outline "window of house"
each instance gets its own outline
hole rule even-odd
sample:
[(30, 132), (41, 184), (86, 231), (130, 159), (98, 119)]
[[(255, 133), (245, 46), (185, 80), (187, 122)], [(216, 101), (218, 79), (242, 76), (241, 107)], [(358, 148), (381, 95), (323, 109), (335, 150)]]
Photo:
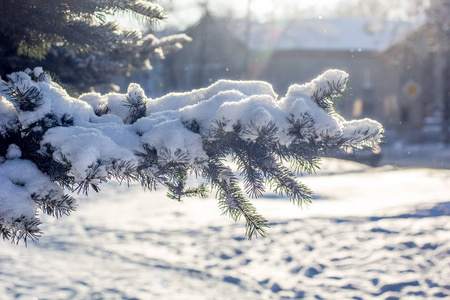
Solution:
[(360, 98), (356, 98), (353, 103), (352, 116), (356, 118), (361, 116), (363, 114), (363, 110), (364, 104), (362, 99)]

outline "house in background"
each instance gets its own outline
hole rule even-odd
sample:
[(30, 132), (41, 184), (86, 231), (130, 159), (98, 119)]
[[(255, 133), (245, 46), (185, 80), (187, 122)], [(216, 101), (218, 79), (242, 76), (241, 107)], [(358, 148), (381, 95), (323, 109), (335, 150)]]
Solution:
[(449, 100), (444, 96), (446, 79), (444, 75), (446, 59), (443, 53), (433, 49), (433, 41), (435, 32), (431, 26), (424, 24), (398, 41), (382, 53), (383, 63), (390, 74), (389, 80), (380, 80), (382, 108), (382, 115), (384, 120), (401, 135), (407, 137), (410, 142), (419, 142), (442, 141), (443, 125), (445, 116), (444, 111), (444, 102)]
[(199, 23), (185, 32), (194, 40), (177, 54), (169, 56), (164, 63), (164, 82), (166, 91), (182, 91), (204, 87), (222, 78), (241, 80), (264, 80), (270, 82), (281, 98), (291, 84), (308, 82), (330, 68), (345, 70), (350, 76), (348, 98), (339, 103), (338, 110), (346, 118), (359, 118), (368, 117), (378, 120), (391, 132), (395, 132), (408, 139), (420, 139), (428, 119), (432, 121), (441, 100), (436, 96), (440, 93), (439, 59), (428, 51), (429, 28), (424, 25), (401, 22), (356, 18), (327, 20), (323, 19), (292, 20), (284, 22), (270, 23), (247, 23), (241, 20), (227, 20), (206, 15)]
[(247, 45), (234, 33), (230, 30), (229, 25), (225, 20), (216, 18), (207, 13), (199, 23), (186, 31), (184, 33), (193, 38), (193, 42), (185, 45), (183, 50), (174, 54), (168, 55), (163, 62), (164, 68), (164, 79), (165, 91), (183, 91), (205, 87), (220, 79), (232, 79), (237, 80), (242, 79), (245, 71), (248, 52)]

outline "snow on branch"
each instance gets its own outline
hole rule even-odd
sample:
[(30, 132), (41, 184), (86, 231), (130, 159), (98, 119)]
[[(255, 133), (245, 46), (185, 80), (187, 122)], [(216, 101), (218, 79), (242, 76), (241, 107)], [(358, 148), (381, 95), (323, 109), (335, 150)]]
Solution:
[[(244, 217), (249, 238), (255, 235), (266, 235), (267, 220), (257, 213), (249, 198), (261, 197), (268, 187), (299, 205), (309, 204), (312, 192), (298, 181), (294, 172), (285, 167), (284, 162), (290, 161), (295, 171), (312, 171), (322, 155), (330, 150), (348, 147), (374, 146), (382, 139), (383, 129), (378, 122), (371, 120), (346, 121), (333, 110), (333, 100), (345, 91), (349, 74), (338, 70), (329, 70), (310, 83), (291, 86), (285, 97), (278, 98), (269, 83), (256, 81), (235, 81), (221, 80), (206, 88), (183, 93), (172, 93), (157, 99), (148, 99), (139, 85), (131, 83), (126, 94), (111, 93), (104, 95), (96, 93), (83, 94), (77, 99), (71, 97), (40, 68), (11, 74), (0, 85), (0, 231), (4, 239), (19, 240), (35, 239), (40, 235), (38, 210), (56, 217), (70, 214), (76, 207), (76, 199), (65, 191), (87, 194), (91, 188), (98, 193), (100, 183), (112, 180), (129, 183), (137, 182), (151, 191), (159, 185), (167, 187), (168, 197), (180, 201), (185, 197), (206, 197), (207, 186), (188, 186), (187, 179), (193, 173), (204, 178), (211, 187), (217, 190), (216, 196), (223, 213), (236, 220)], [(243, 176), (244, 190), (239, 186), (238, 176), (223, 163), (228, 156), (238, 165), (238, 174)]]

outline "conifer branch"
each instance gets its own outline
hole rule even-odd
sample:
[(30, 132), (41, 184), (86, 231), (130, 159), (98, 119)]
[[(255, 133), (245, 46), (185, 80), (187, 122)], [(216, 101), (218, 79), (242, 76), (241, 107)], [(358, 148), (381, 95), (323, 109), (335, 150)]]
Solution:
[(10, 228), (3, 225), (4, 223), (4, 219), (0, 219), (0, 232), (2, 236), (3, 241), (10, 240), (12, 236), (11, 230)]
[[(64, 84), (73, 85), (77, 93), (85, 92), (104, 84), (112, 84), (115, 76), (127, 75), (137, 70), (148, 70), (155, 60), (163, 59), (166, 54), (178, 51), (192, 39), (180, 34), (160, 39), (149, 39), (149, 35), (143, 35), (143, 32), (148, 32), (160, 21), (166, 18), (164, 10), (155, 0), (70, 0), (66, 1), (2, 0), (0, 7), (0, 60), (4, 66), (11, 66), (3, 69), (0, 75), (3, 79), (13, 69), (17, 71), (38, 63), (58, 76)], [(144, 26), (146, 30), (127, 29), (114, 22), (108, 22), (108, 16), (124, 13), (132, 16)]]
[(26, 246), (30, 238), (33, 241), (37, 241), (42, 233), (38, 226), (42, 223), (38, 218), (28, 219), (23, 215), (18, 218), (12, 221), (8, 229), (6, 231), (3, 226), (1, 230), (4, 239), (9, 239), (14, 244), (18, 244), (22, 239)]
[[(250, 240), (253, 236), (257, 237), (259, 235), (263, 237), (267, 235), (267, 231), (268, 223), (266, 219), (257, 213), (256, 209), (242, 194), (236, 178), (234, 174), (230, 174), (225, 166), (218, 161), (214, 164), (210, 164), (206, 172), (208, 173), (208, 177), (211, 181), (212, 185), (217, 188), (217, 192), (216, 196), (219, 201), (219, 207), (222, 211), (222, 215), (227, 215), (235, 221), (238, 221), (243, 215), (246, 221), (246, 234)], [(227, 177), (222, 179), (220, 175), (225, 173), (227, 173)], [(217, 172), (217, 166), (221, 171)]]
[(32, 111), (37, 108), (41, 104), (43, 97), (39, 89), (35, 86), (31, 86), (21, 85), (21, 79), (16, 76), (8, 77), (9, 82), (2, 82), (3, 89), (6, 93), (11, 99), (13, 104), (21, 111)]
[(48, 215), (58, 218), (64, 215), (68, 216), (72, 212), (76, 210), (76, 199), (66, 194), (59, 198), (55, 197), (51, 195), (45, 195), (43, 198), (41, 195), (33, 194), (31, 196), (37, 205), (39, 209)]
[(127, 95), (124, 102), (124, 106), (128, 108), (130, 112), (129, 115), (125, 121), (126, 123), (131, 124), (135, 123), (137, 120), (145, 116), (146, 114), (146, 105), (144, 101), (143, 102), (143, 97), (139, 95)]
[(321, 108), (326, 112), (331, 114), (335, 113), (333, 105), (333, 98), (337, 98), (342, 97), (347, 85), (348, 81), (348, 77), (343, 78), (341, 75), (340, 78), (336, 80), (327, 82), (325, 87), (321, 87), (313, 93), (312, 98), (317, 104)]
[(128, 161), (114, 161), (111, 165), (106, 167), (107, 176), (109, 179), (113, 179), (119, 183), (126, 182), (128, 187), (132, 182), (138, 182), (140, 177), (136, 166), (132, 162)]
[[(383, 129), (380, 124), (372, 120), (347, 121), (336, 115), (332, 108), (332, 99), (342, 94), (347, 77), (333, 81), (337, 75), (343, 76), (343, 72), (335, 70), (329, 71), (314, 81), (314, 86), (327, 87), (309, 96), (305, 92), (311, 92), (311, 85), (292, 86), (285, 97), (277, 102), (268, 84), (259, 82), (219, 82), (206, 89), (178, 95), (170, 94), (159, 99), (147, 99), (139, 85), (131, 84), (126, 95), (110, 94), (103, 96), (95, 93), (82, 95), (79, 99), (71, 98), (40, 69), (10, 75), (0, 91), (0, 114), (5, 118), (0, 120), (0, 185), (6, 192), (0, 199), (14, 209), (3, 210), (0, 205), (0, 234), (13, 242), (35, 240), (40, 236), (39, 219), (29, 213), (38, 210), (56, 217), (69, 214), (76, 209), (76, 200), (63, 190), (87, 194), (90, 188), (99, 193), (101, 183), (112, 180), (129, 185), (136, 182), (146, 189), (153, 191), (160, 185), (166, 188), (168, 197), (180, 202), (187, 197), (206, 197), (208, 186), (215, 190), (221, 212), (236, 221), (244, 217), (246, 224), (246, 233), (249, 238), (267, 235), (268, 222), (245, 196), (256, 198), (263, 196), (267, 186), (278, 194), (284, 195), (300, 207), (311, 203), (312, 191), (297, 180), (295, 172), (314, 172), (322, 155), (346, 147), (356, 148), (375, 147), (382, 137)], [(188, 186), (188, 178), (194, 174), (204, 178), (209, 185)], [(240, 188), (238, 176), (224, 163), (230, 157), (237, 166), (237, 172), (242, 178), (244, 188)], [(27, 199), (34, 199), (34, 207), (22, 211), (28, 204)], [(33, 107), (28, 107), (26, 103), (38, 103)], [(17, 173), (23, 167), (27, 174)], [(253, 90), (254, 95), (243, 95)], [(285, 166), (290, 161), (292, 170)], [(16, 194), (26, 195), (17, 199)], [(31, 86), (34, 92), (27, 92)]]

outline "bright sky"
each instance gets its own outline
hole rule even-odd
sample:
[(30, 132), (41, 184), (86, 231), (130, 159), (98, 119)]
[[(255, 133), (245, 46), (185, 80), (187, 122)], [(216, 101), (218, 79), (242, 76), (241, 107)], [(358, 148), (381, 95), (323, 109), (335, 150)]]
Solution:
[[(162, 23), (175, 24), (191, 24), (200, 18), (203, 13), (202, 4), (207, 3), (209, 10), (219, 15), (238, 17), (246, 17), (248, 4), (251, 3), (251, 9), (252, 19), (261, 20), (267, 20), (284, 17), (290, 18), (297, 17), (307, 17), (311, 18), (318, 17), (328, 12), (337, 6), (343, 0), (250, 0), (161, 0), (162, 6), (168, 10), (168, 19)], [(171, 11), (171, 5), (174, 9)]]
[[(205, 5), (215, 15), (236, 18), (244, 18), (247, 14), (247, 8), (249, 3), (251, 3), (251, 16), (252, 20), (266, 20), (304, 18), (312, 18), (329, 17), (337, 9), (350, 6), (359, 0), (158, 0), (157, 2), (163, 6), (167, 13), (167, 19), (158, 23), (157, 28), (161, 29), (169, 27), (183, 29), (193, 24), (201, 18), (205, 11)], [(414, 3), (424, 3), (430, 0), (379, 0), (380, 4), (372, 0), (370, 3), (385, 10), (385, 13), (394, 15), (400, 13), (397, 17), (408, 18), (408, 11), (406, 8)], [(133, 19), (122, 15), (114, 17), (123, 27), (139, 27), (138, 22)], [(371, 7), (367, 5), (365, 13), (371, 16), (372, 12)], [(363, 0), (358, 1), (364, 4)]]

